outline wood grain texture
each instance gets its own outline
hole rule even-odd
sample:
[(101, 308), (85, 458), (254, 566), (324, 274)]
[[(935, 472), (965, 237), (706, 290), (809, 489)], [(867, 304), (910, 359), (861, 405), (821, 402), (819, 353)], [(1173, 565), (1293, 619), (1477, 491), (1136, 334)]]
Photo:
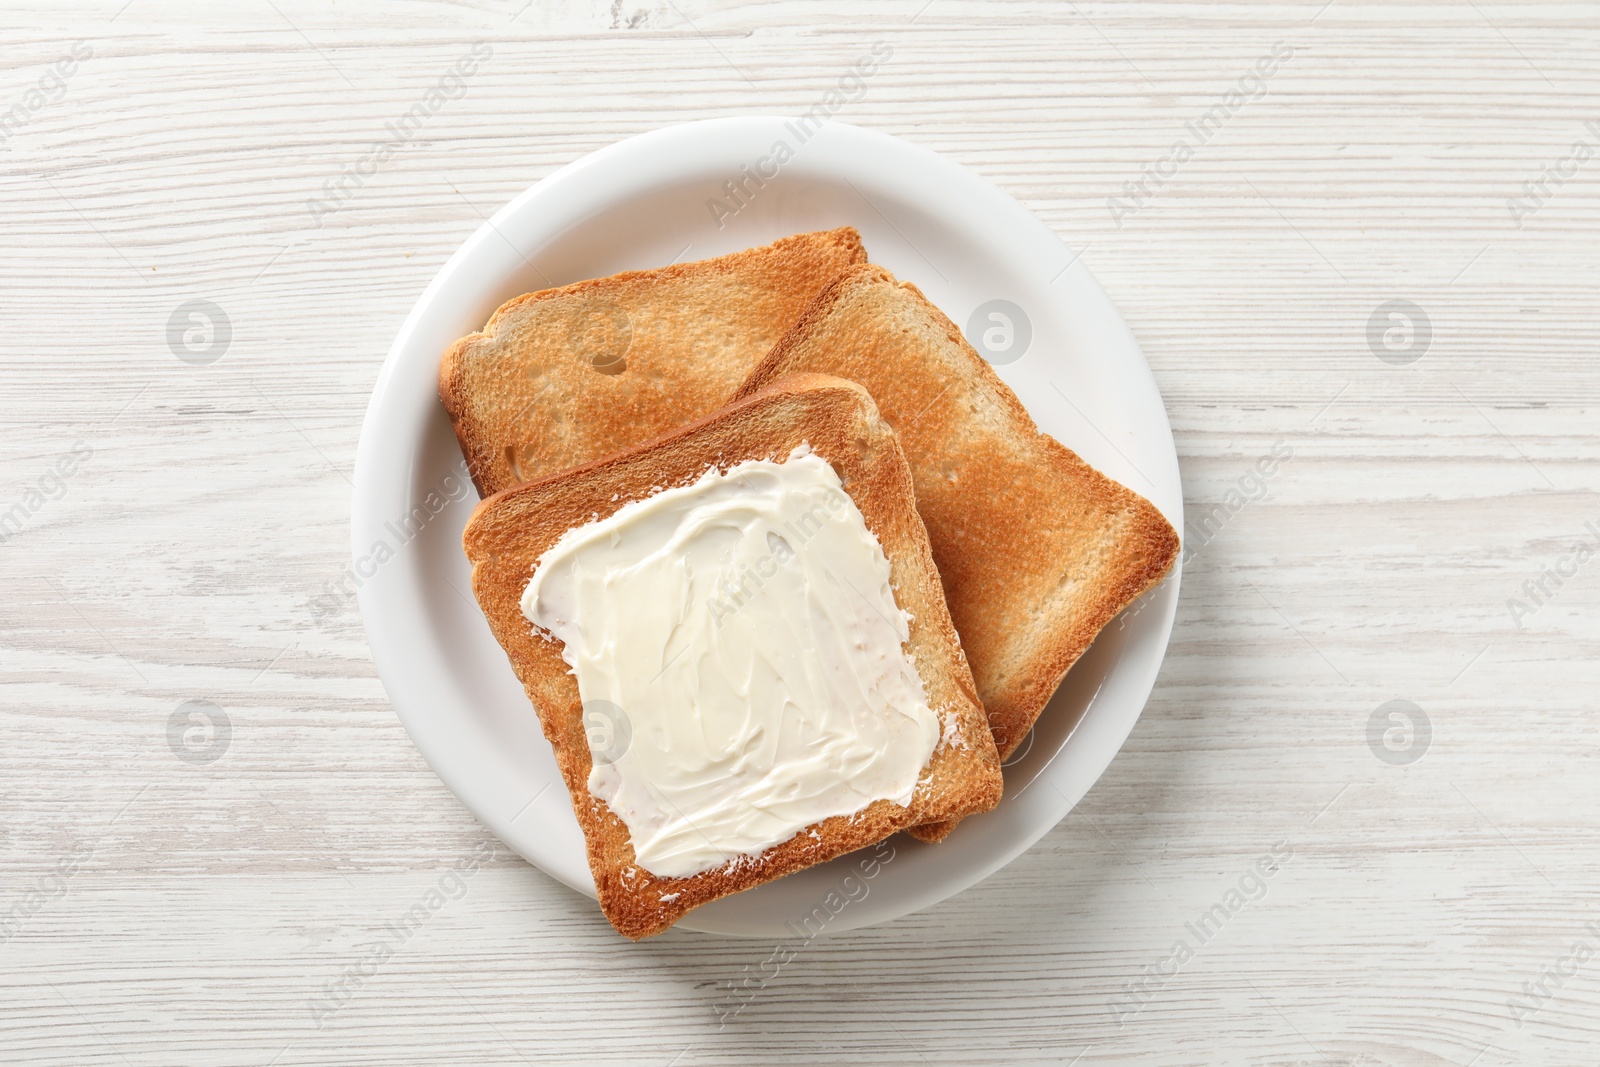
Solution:
[[(0, 280), (0, 511), (38, 500), (0, 550), (0, 911), (33, 910), (0, 945), (0, 1061), (31, 1064), (946, 1063), (1468, 1065), (1595, 1064), (1600, 1043), (1600, 750), (1600, 563), (1586, 562), (1529, 616), (1506, 605), (1600, 526), (1600, 160), (1575, 160), (1572, 145), (1599, 146), (1600, 9), (1581, 2), (824, 2), (423, 0), (382, 6), (263, 0), (202, 16), (169, 0), (33, 1), (0, 12)], [(556, 167), (629, 134), (700, 117), (806, 109), (878, 40), (895, 52), (840, 118), (907, 137), (976, 168), (1022, 199), (1083, 253), (1142, 341), (1172, 415), (1191, 515), (1211, 511), (1276, 445), (1293, 453), (1209, 539), (1194, 536), (1171, 650), (1151, 702), (1123, 752), (1075, 812), (1015, 864), (945, 904), (880, 928), (814, 942), (761, 988), (729, 1000), (773, 947), (676, 931), (650, 945), (624, 944), (591, 906), (499, 847), (430, 772), (389, 708), (352, 605), (322, 619), (310, 606), (347, 559), (351, 460), (373, 379), (402, 318), (444, 259), (498, 206)], [(478, 40), (494, 48), (465, 88), (331, 213), (307, 209)], [(1280, 42), (1293, 53), (1131, 214), (1108, 207)], [(1396, 698), (1416, 703), (1432, 722), (1427, 754), (1407, 766), (1382, 762), (1367, 743), (1373, 710)], [(225, 355), (203, 367), (174, 358), (167, 319), (192, 299), (215, 301), (233, 327)], [(232, 724), (225, 753), (211, 764), (181, 761), (169, 745), (170, 717), (188, 700), (213, 701)], [(1397, 298), (1424, 309), (1432, 339), (1409, 366), (1375, 357), (1368, 318)], [(1204, 945), (1187, 930), (1276, 846), (1293, 852)], [(386, 929), (443, 883), (451, 895), (402, 941)], [(1549, 168), (1568, 170), (1520, 220), (1506, 204)], [(459, 885), (441, 881), (473, 854), (491, 857)]]

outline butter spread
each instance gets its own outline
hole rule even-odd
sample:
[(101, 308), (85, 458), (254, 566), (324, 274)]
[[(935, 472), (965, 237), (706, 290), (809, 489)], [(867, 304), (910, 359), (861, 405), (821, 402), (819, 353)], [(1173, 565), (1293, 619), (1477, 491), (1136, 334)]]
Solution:
[(768, 849), (824, 818), (854, 814), (880, 798), (907, 806), (941, 731), (905, 644), (910, 616), (895, 604), (886, 555), (830, 465), (803, 444), (783, 462), (748, 461), (626, 505), (609, 517), (568, 531), (540, 558), (520, 603), (525, 617), (564, 643), (563, 657), (577, 678), (594, 763), (587, 787), (626, 824), (639, 865), (659, 877), (685, 877)]

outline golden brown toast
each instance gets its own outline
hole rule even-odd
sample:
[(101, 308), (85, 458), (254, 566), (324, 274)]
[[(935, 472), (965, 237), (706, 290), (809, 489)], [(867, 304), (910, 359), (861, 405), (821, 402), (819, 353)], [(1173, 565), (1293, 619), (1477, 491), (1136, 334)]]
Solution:
[[(1003, 760), (1018, 748), (1067, 671), (1109, 621), (1168, 573), (1178, 551), (1179, 538), (1160, 511), (1139, 495), (1102, 475), (1037, 427), (1016, 397), (948, 319), (912, 285), (871, 264), (853, 267), (830, 285), (748, 379), (739, 395), (750, 396), (785, 374), (807, 371), (837, 375), (865, 386), (896, 433), (909, 460), (917, 500), (949, 607)], [(921, 828), (916, 836), (935, 840), (945, 828)]]
[[(824, 375), (798, 374), (779, 379), (665, 438), (494, 495), (479, 505), (462, 535), (477, 600), (537, 711), (572, 798), (603, 911), (620, 933), (635, 939), (660, 933), (695, 907), (868, 845), (915, 824), (958, 818), (992, 808), (1001, 796), (1002, 778), (987, 722), (948, 613), (924, 528), (916, 510), (907, 458), (863, 387)], [(803, 442), (832, 465), (887, 557), (896, 604), (911, 615), (906, 650), (923, 682), (929, 706), (941, 721), (941, 736), (916, 785), (909, 807), (878, 799), (853, 816), (828, 818), (761, 853), (685, 878), (656, 877), (637, 864), (626, 825), (587, 788), (593, 764), (577, 682), (562, 656), (562, 643), (534, 629), (519, 604), (537, 561), (566, 531), (600, 519), (662, 489), (691, 483), (713, 466), (723, 469), (747, 459), (782, 459)]]
[(523, 295), (500, 307), (482, 331), (460, 339), (446, 352), (440, 367), (439, 391), (478, 489), (485, 496), (660, 436), (721, 406), (826, 284), (849, 266), (866, 261), (858, 232), (847, 228), (791, 236), (773, 244), (707, 260), (621, 274)]

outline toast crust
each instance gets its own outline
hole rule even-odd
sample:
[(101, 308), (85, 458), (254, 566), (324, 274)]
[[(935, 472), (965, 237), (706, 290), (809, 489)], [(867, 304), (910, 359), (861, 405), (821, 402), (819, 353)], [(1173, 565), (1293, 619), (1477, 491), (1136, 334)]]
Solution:
[(721, 406), (824, 286), (846, 268), (867, 259), (857, 230), (848, 227), (794, 236), (718, 258), (620, 274), (526, 294), (501, 305), (481, 331), (459, 339), (442, 356), (438, 390), (481, 496), (485, 496), (660, 436)]
[[(620, 932), (634, 940), (659, 933), (697, 906), (869, 845), (914, 824), (955, 819), (992, 808), (1001, 797), (1002, 777), (986, 718), (944, 601), (924, 527), (915, 507), (909, 466), (893, 434), (863, 387), (819, 374), (788, 376), (665, 438), (497, 494), (479, 504), (463, 534), (475, 595), (534, 706), (572, 798), (604, 914)], [(557, 641), (537, 632), (521, 613), (520, 598), (538, 559), (566, 530), (609, 516), (624, 505), (670, 487), (691, 483), (713, 465), (723, 469), (747, 459), (782, 459), (803, 442), (833, 466), (889, 561), (896, 602), (912, 616), (907, 646), (943, 732), (907, 807), (879, 799), (854, 815), (828, 818), (764, 852), (685, 878), (657, 877), (637, 865), (626, 826), (586, 786), (593, 762), (584, 729), (579, 691)]]
[[(821, 293), (795, 326), (752, 373), (736, 396), (751, 396), (779, 377), (800, 371), (835, 374), (865, 386), (902, 442), (947, 599), (1002, 759), (1016, 750), (1069, 669), (1109, 621), (1170, 571), (1180, 540), (1163, 515), (1144, 498), (1094, 470), (1073, 452), (1040, 431), (1015, 395), (951, 322), (914, 285), (898, 281), (885, 269), (868, 264), (848, 269)], [(938, 840), (949, 827), (922, 827), (915, 836)]]

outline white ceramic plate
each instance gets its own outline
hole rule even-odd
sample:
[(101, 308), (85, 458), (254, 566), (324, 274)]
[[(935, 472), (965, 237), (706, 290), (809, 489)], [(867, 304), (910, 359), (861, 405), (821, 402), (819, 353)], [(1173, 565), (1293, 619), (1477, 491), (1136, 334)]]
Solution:
[[(1173, 439), (1157, 389), (1132, 333), (1086, 268), (1040, 219), (982, 177), (927, 150), (883, 134), (836, 123), (808, 132), (795, 120), (762, 117), (703, 121), (638, 136), (589, 155), (544, 179), (503, 208), (450, 258), (412, 310), (382, 368), (362, 429), (355, 470), (353, 544), (360, 605), (378, 671), (405, 727), (438, 775), (484, 823), (527, 860), (578, 891), (594, 895), (581, 835), (535, 714), (472, 598), (460, 534), (476, 500), (436, 390), (437, 364), (449, 342), (480, 327), (501, 302), (524, 292), (633, 269), (724, 254), (801, 231), (857, 226), (872, 259), (913, 283), (995, 357), (997, 368), (1043, 428), (1104, 472), (1151, 498), (1181, 530), (1181, 489)], [(968, 819), (940, 846), (895, 838), (893, 859), (846, 895), (835, 892), (859, 860), (838, 859), (700, 909), (678, 925), (727, 934), (794, 937), (792, 924), (828, 905), (827, 933), (878, 923), (931, 905), (975, 884), (1024, 851), (1072, 809), (1120, 749), (1149, 695), (1167, 644), (1177, 602), (1177, 573), (1111, 624), (1076, 666), (1043, 714), (1024, 753), (1007, 767), (1005, 798), (994, 812)], [(728, 182), (742, 183), (745, 191), (732, 200)], [(989, 301), (1009, 301), (994, 319)]]

